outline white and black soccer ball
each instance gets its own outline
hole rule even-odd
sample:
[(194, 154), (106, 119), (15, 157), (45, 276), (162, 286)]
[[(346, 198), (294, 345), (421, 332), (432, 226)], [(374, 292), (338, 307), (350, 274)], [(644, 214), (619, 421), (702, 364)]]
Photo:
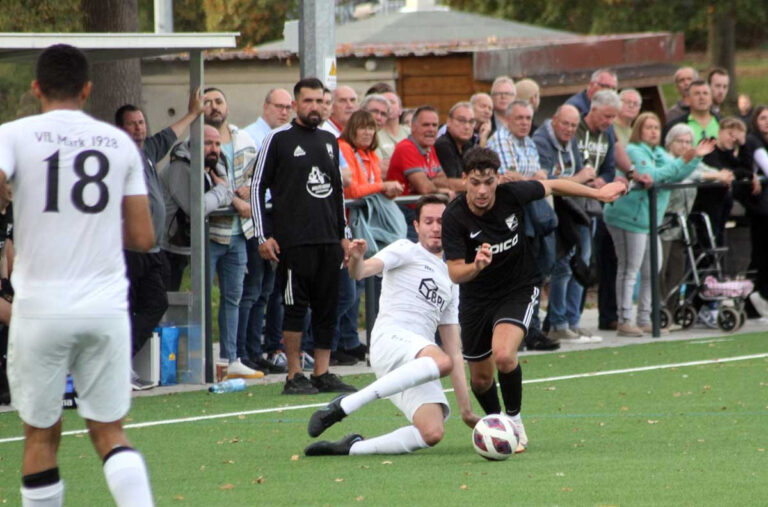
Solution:
[(478, 421), (474, 428), (472, 438), (475, 451), (483, 457), (490, 460), (505, 460), (515, 453), (518, 443), (518, 437), (516, 429), (510, 418), (502, 414), (491, 414), (484, 417)]

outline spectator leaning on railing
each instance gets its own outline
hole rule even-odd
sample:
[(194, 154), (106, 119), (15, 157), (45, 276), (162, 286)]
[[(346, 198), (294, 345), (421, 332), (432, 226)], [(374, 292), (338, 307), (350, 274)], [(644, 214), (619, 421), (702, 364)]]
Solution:
[[(659, 248), (649, 243), (649, 199), (646, 191), (636, 190), (604, 207), (604, 219), (614, 242), (618, 264), (616, 290), (619, 321), (617, 332), (619, 336), (640, 337), (651, 330), (650, 318), (651, 298), (650, 290), (651, 276), (657, 275), (650, 273), (650, 248)], [(661, 135), (661, 122), (654, 113), (642, 113), (635, 122), (627, 151), (637, 171), (650, 174), (657, 183), (681, 181), (695, 169), (703, 156), (711, 152), (715, 144), (714, 140), (706, 140), (685, 152), (682, 158), (673, 158), (660, 147)], [(633, 292), (638, 270), (641, 274), (640, 289), (638, 297), (637, 326), (631, 323)], [(657, 200), (657, 216), (662, 220), (669, 198), (669, 190), (659, 190)]]

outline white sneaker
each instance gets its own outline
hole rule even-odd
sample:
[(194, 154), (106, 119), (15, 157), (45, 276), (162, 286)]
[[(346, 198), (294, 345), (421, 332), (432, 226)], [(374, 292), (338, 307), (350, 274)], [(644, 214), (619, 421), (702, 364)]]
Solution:
[(255, 379), (264, 378), (264, 373), (260, 371), (252, 369), (243, 364), (239, 358), (234, 361), (229, 363), (227, 370), (227, 379), (240, 378)]
[(762, 317), (768, 317), (768, 301), (761, 296), (758, 291), (754, 291), (753, 293), (749, 295), (749, 299), (755, 309), (760, 315)]
[(590, 339), (583, 336), (581, 336), (577, 333), (567, 328), (557, 330), (551, 329), (547, 336), (551, 339), (556, 340), (562, 343), (575, 344), (583, 344), (592, 343)]
[(267, 360), (277, 367), (282, 367), (287, 369), (287, 358), (284, 351), (278, 351), (273, 354), (268, 355)]
[(525, 452), (528, 446), (528, 437), (521, 419), (509, 417), (516, 431), (518, 439), (518, 445), (515, 451), (515, 454)]
[(576, 333), (583, 338), (585, 338), (590, 341), (587, 343), (599, 343), (603, 341), (603, 339), (601, 336), (595, 335), (590, 331), (586, 329), (578, 327), (570, 330)]
[(300, 358), (302, 369), (306, 371), (310, 371), (314, 370), (314, 366), (315, 362), (313, 357), (306, 352), (302, 350)]

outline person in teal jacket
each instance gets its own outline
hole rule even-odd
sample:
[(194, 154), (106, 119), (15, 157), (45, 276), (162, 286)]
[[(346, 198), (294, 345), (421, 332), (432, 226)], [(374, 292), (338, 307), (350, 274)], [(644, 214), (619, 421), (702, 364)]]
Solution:
[[(650, 243), (648, 238), (650, 230), (648, 191), (636, 190), (604, 207), (604, 219), (613, 240), (618, 261), (616, 288), (619, 323), (617, 330), (618, 336), (639, 337), (651, 331), (650, 318), (651, 297), (650, 290)], [(647, 111), (638, 117), (633, 127), (627, 152), (636, 172), (651, 175), (655, 184), (683, 181), (696, 168), (703, 157), (714, 149), (715, 140), (704, 140), (695, 148), (690, 148), (680, 157), (673, 157), (661, 147), (661, 126), (659, 118), (653, 113)], [(669, 201), (669, 190), (659, 190), (657, 194), (657, 217), (660, 225)], [(632, 298), (638, 271), (641, 272), (636, 325), (632, 325)]]

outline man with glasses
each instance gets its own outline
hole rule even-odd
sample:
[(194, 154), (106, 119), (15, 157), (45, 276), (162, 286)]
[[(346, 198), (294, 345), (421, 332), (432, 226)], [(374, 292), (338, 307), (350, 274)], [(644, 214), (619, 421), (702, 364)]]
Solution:
[(621, 102), (621, 108), (613, 123), (613, 127), (618, 141), (622, 146), (626, 147), (628, 143), (632, 128), (632, 123), (639, 114), (642, 104), (642, 98), (639, 92), (633, 88), (625, 88), (619, 95)]
[(617, 74), (611, 70), (606, 68), (602, 68), (593, 72), (591, 76), (590, 81), (587, 88), (581, 92), (574, 95), (569, 98), (566, 103), (574, 106), (579, 110), (582, 116), (586, 115), (589, 111), (592, 98), (597, 91), (602, 90), (611, 90), (616, 91), (618, 86), (618, 81)]
[(287, 90), (280, 88), (273, 88), (267, 94), (263, 106), (263, 114), (257, 121), (251, 124), (244, 129), (255, 142), (257, 149), (259, 149), (263, 140), (271, 130), (287, 123), (291, 118), (291, 95)]
[(448, 178), (456, 180), (456, 184), (461, 184), (462, 172), (462, 156), (469, 149), (477, 145), (477, 140), (474, 134), (474, 127), (476, 123), (473, 110), (469, 102), (459, 102), (449, 110), (445, 133), (438, 138), (435, 144), (435, 150), (443, 170)]
[(500, 76), (495, 79), (491, 88), (491, 95), (493, 106), (493, 115), (491, 118), (491, 135), (497, 131), (506, 128), (507, 124), (505, 119), (508, 106), (515, 100), (517, 94), (514, 82), (509, 76)]

